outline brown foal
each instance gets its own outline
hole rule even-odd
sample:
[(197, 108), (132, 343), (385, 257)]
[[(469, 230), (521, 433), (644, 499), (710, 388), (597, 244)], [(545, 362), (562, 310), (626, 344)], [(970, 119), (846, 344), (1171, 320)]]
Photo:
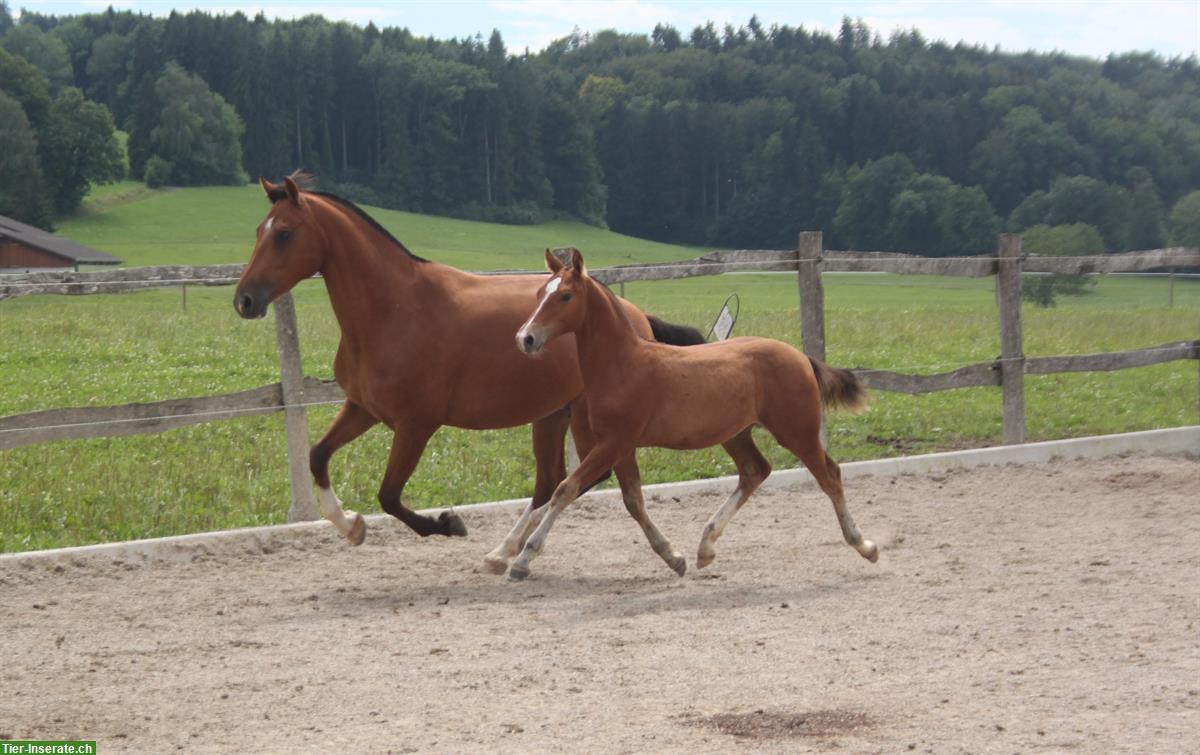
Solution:
[(616, 472), (627, 509), (641, 526), (654, 551), (681, 576), (687, 563), (646, 515), (635, 451), (640, 447), (698, 449), (721, 444), (734, 460), (739, 476), (737, 489), (706, 523), (698, 549), (697, 566), (703, 568), (715, 558), (714, 544), (733, 515), (768, 476), (772, 468), (752, 441), (751, 427), (761, 425), (805, 464), (832, 502), (846, 542), (872, 563), (878, 560), (878, 546), (862, 537), (847, 509), (838, 465), (827, 455), (819, 437), (823, 404), (856, 409), (865, 405), (865, 392), (851, 371), (832, 368), (779, 341), (762, 338), (743, 338), (682, 349), (640, 339), (621, 301), (585, 273), (583, 258), (576, 249), (568, 267), (548, 252), (545, 259), (553, 276), (538, 290), (536, 310), (515, 334), (519, 349), (532, 356), (552, 347), (558, 337), (573, 335), (585, 386), (586, 412), (594, 443), (576, 470), (557, 487), (543, 518), (518, 523), (527, 539), (509, 570), (510, 580), (528, 577), (530, 561), (540, 553), (555, 519), (599, 474), (611, 468)]

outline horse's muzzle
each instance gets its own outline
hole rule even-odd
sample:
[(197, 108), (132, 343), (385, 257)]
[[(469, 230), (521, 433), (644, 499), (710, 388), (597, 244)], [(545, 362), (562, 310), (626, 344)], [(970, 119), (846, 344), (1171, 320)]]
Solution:
[(528, 355), (535, 355), (539, 353), (544, 345), (545, 341), (541, 333), (536, 333), (530, 328), (523, 328), (516, 335), (516, 343), (519, 350)]
[(269, 297), (264, 289), (248, 287), (244, 289), (240, 288), (235, 292), (233, 304), (236, 311), (243, 319), (256, 319), (264, 317), (269, 303)]

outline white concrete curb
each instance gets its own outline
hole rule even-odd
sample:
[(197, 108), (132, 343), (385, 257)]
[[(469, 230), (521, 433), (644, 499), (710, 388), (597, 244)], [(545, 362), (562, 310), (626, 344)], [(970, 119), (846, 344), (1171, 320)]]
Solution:
[[(1100, 458), (1138, 452), (1161, 454), (1187, 454), (1200, 456), (1200, 425), (1187, 427), (913, 456), (845, 463), (841, 465), (843, 479), (873, 476), (897, 476), (907, 474), (926, 474), (991, 465), (1043, 463), (1056, 459)], [(249, 551), (258, 550), (276, 535), (332, 527), (327, 521), (317, 521), (229, 530), (178, 536), (20, 553), (0, 554), (0, 568), (73, 561), (77, 559), (103, 557), (124, 560), (187, 560), (210, 545), (244, 543)], [(709, 492), (728, 492), (735, 486), (736, 475), (717, 478), (644, 486), (646, 498)], [(763, 487), (779, 488), (797, 486), (813, 481), (805, 468), (774, 471)], [(455, 510), (464, 514), (521, 508), (528, 503), (527, 497), (459, 506)], [(586, 497), (592, 500), (619, 500), (619, 490), (613, 488), (588, 493)], [(385, 513), (366, 516), (369, 523), (392, 520)], [(436, 513), (439, 509), (422, 510)]]

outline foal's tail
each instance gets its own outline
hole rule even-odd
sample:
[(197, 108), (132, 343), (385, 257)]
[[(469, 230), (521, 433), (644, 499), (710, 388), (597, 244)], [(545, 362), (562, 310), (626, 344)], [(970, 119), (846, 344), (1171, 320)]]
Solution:
[(809, 357), (820, 390), (823, 402), (831, 408), (859, 412), (866, 408), (868, 401), (868, 395), (865, 388), (851, 370), (832, 367), (819, 360)]
[(706, 340), (703, 334), (698, 330), (690, 326), (671, 324), (651, 315), (646, 315), (652, 330), (654, 338), (657, 342), (678, 346), (686, 346), (704, 344)]

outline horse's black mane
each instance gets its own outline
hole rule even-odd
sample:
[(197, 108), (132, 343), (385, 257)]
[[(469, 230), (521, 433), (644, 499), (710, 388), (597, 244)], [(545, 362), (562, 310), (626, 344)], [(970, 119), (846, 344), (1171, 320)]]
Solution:
[(420, 262), (428, 262), (428, 260), (413, 253), (401, 242), (362, 209), (351, 201), (337, 195), (328, 192), (306, 189), (305, 192), (328, 199), (352, 211), (365, 222), (385, 236), (403, 252), (415, 261)]

